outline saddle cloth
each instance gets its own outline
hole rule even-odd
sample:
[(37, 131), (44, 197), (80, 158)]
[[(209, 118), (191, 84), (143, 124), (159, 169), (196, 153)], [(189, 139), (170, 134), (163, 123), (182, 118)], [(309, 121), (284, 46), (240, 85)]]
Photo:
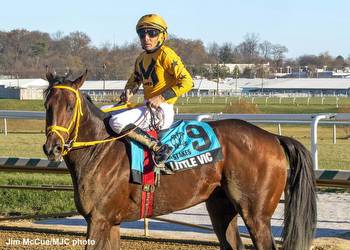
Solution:
[[(175, 172), (195, 168), (207, 164), (222, 160), (221, 146), (213, 130), (208, 123), (195, 121), (178, 121), (171, 126), (168, 130), (159, 133), (159, 139), (163, 144), (167, 144), (174, 149), (171, 155), (165, 163)], [(141, 183), (141, 177), (143, 172), (144, 154), (144, 149), (142, 145), (134, 141), (130, 141), (131, 147), (131, 170), (132, 168), (131, 180), (135, 183)]]

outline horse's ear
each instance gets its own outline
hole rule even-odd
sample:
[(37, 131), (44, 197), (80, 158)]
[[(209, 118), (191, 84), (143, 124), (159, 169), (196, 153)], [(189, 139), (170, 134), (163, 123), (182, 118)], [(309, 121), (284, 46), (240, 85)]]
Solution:
[(50, 86), (51, 85), (54, 83), (54, 76), (53, 74), (47, 65), (46, 66), (46, 78), (48, 81)]
[(72, 82), (72, 85), (77, 89), (78, 89), (82, 86), (85, 81), (87, 77), (88, 70), (86, 68), (86, 71), (79, 77)]

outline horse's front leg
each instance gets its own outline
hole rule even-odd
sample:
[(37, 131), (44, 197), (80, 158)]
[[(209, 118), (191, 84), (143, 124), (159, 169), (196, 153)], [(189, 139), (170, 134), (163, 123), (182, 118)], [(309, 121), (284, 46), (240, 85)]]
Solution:
[(91, 218), (88, 222), (87, 237), (88, 243), (86, 246), (86, 250), (120, 250), (120, 225), (114, 225), (109, 222), (103, 218)]

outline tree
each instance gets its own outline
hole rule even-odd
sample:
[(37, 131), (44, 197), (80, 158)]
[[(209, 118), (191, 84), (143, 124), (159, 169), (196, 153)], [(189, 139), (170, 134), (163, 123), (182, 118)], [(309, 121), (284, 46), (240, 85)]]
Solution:
[(233, 61), (233, 54), (234, 46), (230, 43), (225, 43), (220, 47), (219, 48), (219, 56), (218, 54), (219, 62), (222, 63), (232, 63)]
[(305, 66), (318, 65), (318, 57), (314, 55), (304, 55), (297, 58), (297, 60), (299, 65), (301, 66)]
[(208, 62), (211, 63), (218, 63), (219, 61), (220, 50), (220, 46), (216, 43), (215, 42), (211, 44), (208, 47), (208, 58), (209, 58)]
[(223, 65), (214, 64), (212, 67), (212, 69), (213, 77), (211, 77), (215, 79), (218, 78), (224, 78), (228, 77), (230, 73), (229, 68)]
[(275, 67), (282, 67), (283, 65), (283, 60), (285, 56), (284, 54), (289, 51), (288, 50), (287, 47), (284, 46), (279, 44), (275, 44), (274, 46), (273, 44), (271, 55), (272, 53), (272, 56)]
[(271, 59), (273, 48), (273, 44), (270, 42), (265, 40), (265, 41), (259, 44), (259, 49), (262, 56), (265, 61), (267, 61)]
[(72, 55), (79, 55), (80, 52), (81, 54), (81, 51), (88, 48), (91, 41), (91, 40), (89, 37), (89, 36), (82, 32), (76, 31), (78, 32), (73, 32), (68, 35), (70, 36), (67, 36), (70, 46), (70, 51)]
[(239, 68), (236, 64), (233, 70), (233, 75), (236, 79), (239, 78), (241, 73)]
[(339, 55), (335, 58), (333, 66), (337, 69), (343, 69), (343, 68), (346, 64), (344, 57), (340, 55)]
[(205, 47), (202, 41), (198, 40), (184, 39), (178, 38), (174, 36), (170, 36), (169, 40), (165, 43), (168, 45), (173, 48), (182, 59), (185, 64), (185, 65), (196, 66), (206, 63), (208, 60), (208, 55), (207, 55)]
[(245, 67), (243, 71), (242, 76), (245, 78), (255, 78), (255, 70), (249, 67)]
[(333, 60), (332, 56), (330, 56), (328, 52), (324, 52), (324, 53), (319, 54), (318, 59), (318, 67), (321, 68), (323, 67), (325, 69), (329, 68), (332, 64)]
[(251, 34), (246, 34), (244, 38), (244, 41), (237, 46), (237, 51), (242, 59), (244, 63), (255, 63), (259, 58), (259, 37), (257, 34), (253, 33)]

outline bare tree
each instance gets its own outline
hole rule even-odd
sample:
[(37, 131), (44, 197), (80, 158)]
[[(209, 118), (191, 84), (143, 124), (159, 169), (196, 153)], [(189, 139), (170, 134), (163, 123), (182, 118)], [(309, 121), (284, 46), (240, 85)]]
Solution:
[(264, 42), (263, 40), (263, 42), (259, 44), (259, 47), (261, 55), (264, 59), (266, 61), (270, 60), (272, 55), (273, 45), (271, 42), (265, 40)]
[(282, 67), (283, 63), (283, 60), (285, 56), (284, 54), (289, 51), (288, 50), (287, 47), (284, 46), (279, 44), (275, 44), (274, 46), (273, 44), (271, 55), (272, 53), (273, 60), (275, 67)]
[(209, 62), (214, 63), (218, 63), (219, 59), (220, 51), (220, 46), (216, 43), (215, 42), (213, 43), (208, 46), (208, 50)]
[(244, 38), (244, 41), (237, 46), (237, 49), (240, 55), (243, 59), (245, 63), (255, 63), (259, 57), (259, 37), (257, 34), (253, 33), (251, 34), (246, 34)]

